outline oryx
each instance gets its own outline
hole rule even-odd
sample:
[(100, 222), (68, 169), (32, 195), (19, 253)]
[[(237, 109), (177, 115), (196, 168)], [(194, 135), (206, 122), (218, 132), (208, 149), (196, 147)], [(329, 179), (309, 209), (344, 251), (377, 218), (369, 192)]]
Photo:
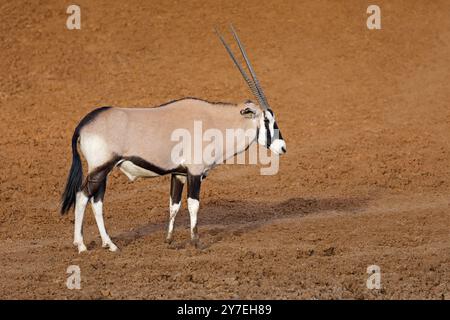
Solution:
[[(197, 226), (197, 215), (199, 208), (199, 198), (201, 182), (211, 168), (245, 150), (256, 141), (276, 154), (286, 153), (286, 145), (279, 131), (274, 114), (269, 105), (248, 58), (245, 50), (232, 25), (231, 29), (251, 77), (239, 63), (224, 38), (215, 30), (220, 40), (256, 98), (258, 103), (248, 101), (240, 104), (218, 103), (211, 103), (200, 99), (186, 98), (170, 102), (154, 108), (133, 108), (103, 107), (96, 109), (85, 116), (75, 129), (72, 139), (72, 162), (62, 199), (61, 214), (67, 213), (71, 207), (75, 206), (74, 244), (80, 252), (87, 250), (83, 242), (82, 228), (84, 212), (88, 202), (91, 202), (103, 245), (116, 252), (117, 247), (111, 240), (105, 229), (102, 212), (107, 176), (114, 167), (119, 167), (132, 181), (138, 177), (152, 177), (171, 174), (169, 227), (166, 241), (171, 242), (175, 218), (180, 208), (183, 186), (187, 182), (187, 200), (190, 217), (191, 239), (194, 244), (198, 243)], [(215, 161), (198, 163), (189, 158), (183, 157), (174, 158), (172, 152), (177, 142), (171, 140), (171, 134), (180, 128), (192, 132), (195, 121), (201, 121), (204, 130), (211, 128), (224, 132), (228, 129), (242, 129), (252, 133), (244, 139), (238, 139), (233, 146), (233, 151), (219, 149), (214, 152)], [(88, 164), (87, 177), (83, 180), (82, 166), (77, 147), (78, 141), (82, 153)]]

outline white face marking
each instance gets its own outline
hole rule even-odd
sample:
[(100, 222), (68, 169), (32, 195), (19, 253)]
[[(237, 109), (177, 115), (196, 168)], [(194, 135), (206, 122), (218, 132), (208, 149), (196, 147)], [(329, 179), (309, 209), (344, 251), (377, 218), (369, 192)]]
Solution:
[(260, 121), (259, 131), (258, 138), (258, 143), (263, 146), (266, 146), (266, 128), (264, 122), (264, 118), (265, 117), (261, 116)]
[(267, 131), (265, 123), (265, 119), (269, 120), (269, 127), (270, 135), (273, 139), (274, 132), (274, 128), (275, 120), (271, 113), (267, 111), (264, 111), (264, 114), (261, 116), (260, 121), (260, 126), (259, 130), (258, 143), (262, 145), (266, 146), (267, 142), (267, 136), (266, 131)]
[(267, 111), (265, 112), (266, 116), (266, 117), (269, 121), (269, 126), (270, 134), (273, 139), (274, 135), (274, 129), (275, 119), (273, 115), (269, 112)]
[(106, 229), (104, 225), (103, 214), (103, 205), (102, 201), (94, 202), (94, 198), (91, 198), (91, 203), (93, 210), (95, 218), (99, 231), (102, 241), (102, 246), (104, 247), (108, 247), (110, 251), (114, 252), (117, 251), (117, 247), (112, 241), (106, 231)]
[(153, 172), (140, 167), (136, 165), (132, 162), (126, 160), (121, 163), (119, 167), (122, 172), (124, 172), (127, 177), (132, 181), (139, 177), (154, 177), (159, 176), (159, 175)]
[(277, 154), (284, 154), (286, 149), (286, 144), (284, 140), (280, 139), (277, 139), (273, 141), (270, 147), (270, 150)]
[[(270, 112), (266, 111), (265, 110), (264, 114), (267, 120), (269, 120), (269, 127), (270, 135), (272, 139), (270, 147), (271, 151), (277, 154), (284, 154), (286, 149), (286, 142), (282, 139), (274, 139), (275, 131), (274, 126), (275, 128), (275, 119)], [(265, 123), (265, 119), (263, 115), (260, 119), (260, 124), (258, 140), (259, 145), (267, 146), (267, 131)]]

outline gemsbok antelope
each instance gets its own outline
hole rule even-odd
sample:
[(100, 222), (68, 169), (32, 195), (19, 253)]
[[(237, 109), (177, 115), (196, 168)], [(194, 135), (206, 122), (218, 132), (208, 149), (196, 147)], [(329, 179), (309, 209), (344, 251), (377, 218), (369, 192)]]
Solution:
[[(154, 108), (134, 108), (102, 107), (94, 110), (85, 116), (75, 129), (72, 139), (72, 162), (62, 199), (61, 214), (66, 214), (74, 205), (75, 209), (74, 243), (80, 253), (87, 250), (84, 244), (82, 230), (84, 211), (90, 200), (103, 245), (111, 251), (116, 251), (117, 247), (112, 241), (105, 229), (103, 217), (103, 201), (105, 193), (107, 176), (114, 167), (118, 167), (132, 181), (139, 177), (153, 177), (171, 174), (169, 221), (166, 242), (172, 241), (175, 218), (180, 208), (183, 186), (187, 182), (187, 201), (190, 218), (191, 241), (196, 246), (198, 242), (197, 218), (201, 182), (211, 168), (236, 155), (243, 152), (256, 141), (278, 155), (286, 153), (286, 145), (279, 131), (274, 114), (269, 105), (244, 48), (235, 30), (231, 24), (231, 31), (242, 55), (249, 73), (241, 66), (222, 35), (216, 30), (217, 35), (259, 103), (248, 101), (240, 104), (218, 103), (211, 103), (200, 99), (186, 98), (170, 102)], [(194, 123), (199, 121), (204, 129), (212, 129), (224, 132), (229, 129), (243, 130), (251, 134), (245, 138), (236, 139), (231, 151), (227, 148), (214, 150), (214, 161), (204, 162), (193, 161), (192, 156), (173, 157), (172, 152), (177, 142), (172, 141), (171, 134), (181, 128), (193, 133)], [(79, 142), (82, 153), (88, 165), (87, 177), (83, 180), (82, 164), (77, 146)]]

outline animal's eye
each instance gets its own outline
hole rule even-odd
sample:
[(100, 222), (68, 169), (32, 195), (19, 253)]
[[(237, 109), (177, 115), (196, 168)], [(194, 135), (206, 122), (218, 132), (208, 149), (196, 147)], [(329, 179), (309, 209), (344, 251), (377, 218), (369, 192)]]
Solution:
[(250, 108), (246, 108), (240, 111), (241, 116), (242, 115), (251, 114), (255, 114), (255, 111)]

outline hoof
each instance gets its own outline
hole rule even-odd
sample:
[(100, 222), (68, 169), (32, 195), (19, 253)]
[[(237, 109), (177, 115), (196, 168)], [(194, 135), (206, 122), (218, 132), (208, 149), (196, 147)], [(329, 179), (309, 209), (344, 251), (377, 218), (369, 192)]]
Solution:
[(112, 244), (109, 246), (109, 251), (114, 252), (115, 252), (119, 251), (118, 247), (116, 245)]
[(195, 248), (199, 248), (199, 239), (197, 238), (194, 239), (193, 240), (192, 238), (191, 243)]
[(82, 243), (83, 244), (79, 244), (78, 247), (78, 253), (81, 254), (83, 252), (87, 252), (87, 247)]
[(174, 238), (166, 238), (164, 241), (165, 243), (170, 245), (172, 243), (173, 239)]
[(110, 250), (108, 251), (114, 252), (118, 251), (118, 248), (114, 243), (110, 242), (108, 243), (103, 243), (102, 246), (103, 248), (107, 248)]

